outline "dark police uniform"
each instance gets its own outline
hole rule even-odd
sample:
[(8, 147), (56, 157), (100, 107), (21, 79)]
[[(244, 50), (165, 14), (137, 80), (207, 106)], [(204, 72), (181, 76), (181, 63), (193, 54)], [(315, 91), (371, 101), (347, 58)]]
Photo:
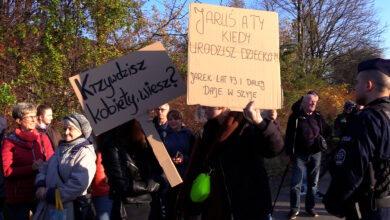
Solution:
[[(380, 208), (374, 211), (369, 207), (372, 206), (369, 192), (371, 181), (370, 179), (369, 162), (373, 162), (375, 171), (378, 165), (375, 161), (390, 159), (390, 123), (385, 114), (377, 111), (379, 106), (390, 114), (390, 104), (389, 97), (383, 97), (375, 100), (367, 105), (356, 117), (356, 118), (349, 127), (346, 133), (341, 139), (339, 148), (334, 157), (331, 183), (323, 201), (328, 212), (339, 217), (347, 216), (347, 219), (356, 219), (358, 209), (363, 219), (390, 219), (390, 208)], [(385, 191), (389, 192), (390, 188)]]

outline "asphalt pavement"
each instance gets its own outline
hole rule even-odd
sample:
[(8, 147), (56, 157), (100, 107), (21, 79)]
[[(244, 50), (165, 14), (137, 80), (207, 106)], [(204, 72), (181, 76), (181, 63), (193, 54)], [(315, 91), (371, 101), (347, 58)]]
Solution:
[[(289, 186), (290, 184), (291, 170), (286, 176), (276, 203), (273, 215), (273, 219), (288, 219), (287, 217), (290, 210), (290, 191)], [(322, 202), (318, 199), (316, 199), (316, 204), (315, 209), (318, 213), (320, 217), (314, 218), (305, 213), (305, 207), (304, 203), (305, 199), (305, 195), (301, 195), (300, 206), (300, 212), (296, 220), (307, 220), (311, 219), (322, 220), (340, 220), (340, 218), (333, 216), (326, 211)], [(324, 194), (329, 186), (331, 177), (328, 172), (320, 179), (319, 184), (319, 188), (320, 192)], [(274, 177), (276, 178), (271, 178), (270, 183), (272, 195), (273, 199), (271, 200), (274, 201), (276, 194), (281, 181), (281, 177)]]

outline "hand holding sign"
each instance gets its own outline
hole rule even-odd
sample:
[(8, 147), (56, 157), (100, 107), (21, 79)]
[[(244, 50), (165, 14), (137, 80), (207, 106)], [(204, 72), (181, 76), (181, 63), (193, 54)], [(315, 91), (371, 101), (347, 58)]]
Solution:
[(254, 105), (254, 101), (250, 101), (244, 109), (243, 113), (245, 118), (250, 122), (256, 124), (260, 124), (263, 120), (260, 109), (255, 109)]

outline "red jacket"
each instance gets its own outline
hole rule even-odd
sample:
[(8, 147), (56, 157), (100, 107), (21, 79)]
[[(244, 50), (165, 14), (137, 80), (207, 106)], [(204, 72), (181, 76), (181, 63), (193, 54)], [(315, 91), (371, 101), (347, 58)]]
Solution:
[(107, 182), (107, 177), (106, 177), (104, 168), (101, 162), (102, 162), (101, 152), (97, 152), (96, 167), (96, 173), (92, 183), (92, 196), (104, 196), (109, 194), (109, 186)]
[[(35, 177), (38, 171), (32, 171), (32, 165), (34, 160), (42, 159), (43, 161), (47, 161), (54, 153), (49, 139), (45, 134), (41, 134), (35, 129), (31, 132), (23, 133), (20, 128), (16, 128), (15, 131), (8, 135), (4, 140), (1, 150), (2, 155), (4, 176), (6, 179), (6, 204), (29, 203), (34, 203), (34, 187)], [(44, 146), (44, 152), (42, 146), (42, 142)]]

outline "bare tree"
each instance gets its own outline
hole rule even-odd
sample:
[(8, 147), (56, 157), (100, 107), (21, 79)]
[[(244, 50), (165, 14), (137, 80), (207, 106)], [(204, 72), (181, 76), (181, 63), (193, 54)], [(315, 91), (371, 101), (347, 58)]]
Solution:
[(375, 54), (382, 54), (379, 45), (384, 28), (380, 26), (378, 19), (375, 18), (374, 0), (258, 0), (259, 5), (266, 10), (276, 10), (280, 12), (281, 17), (287, 17), (290, 21), (292, 25), (292, 38), (296, 44), (296, 49), (298, 54), (298, 58), (302, 63), (302, 71), (306, 73), (313, 72), (319, 76), (323, 76), (329, 71), (329, 67), (347, 53), (352, 51), (356, 51), (363, 48), (370, 48)]
[(242, 0), (229, 0), (227, 4), (227, 6), (231, 7), (244, 8), (245, 8), (245, 2)]
[(351, 84), (354, 80), (358, 71), (357, 72), (357, 67), (360, 62), (369, 59), (380, 57), (380, 54), (376, 48), (367, 47), (363, 47), (354, 50), (350, 50), (345, 53), (341, 55), (332, 63), (331, 68), (332, 71), (328, 71), (327, 78), (333, 84)]

